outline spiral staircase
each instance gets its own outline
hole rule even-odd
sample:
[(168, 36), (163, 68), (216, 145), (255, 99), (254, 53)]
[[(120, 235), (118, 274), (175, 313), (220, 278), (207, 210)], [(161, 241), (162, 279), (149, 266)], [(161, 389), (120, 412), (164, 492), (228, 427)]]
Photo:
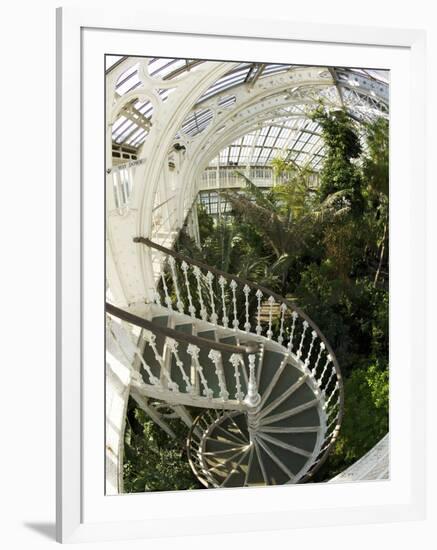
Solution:
[(326, 458), (338, 434), (343, 412), (343, 385), (340, 371), (332, 349), (316, 325), (291, 302), (268, 289), (215, 269), (139, 236), (133, 240), (151, 257), (159, 275), (152, 300), (123, 309), (107, 302), (108, 333), (121, 356), (134, 365), (130, 393), (171, 436), (171, 431), (160, 411), (164, 406), (176, 412), (190, 428), (187, 444), (188, 460), (195, 475), (205, 487), (234, 487), (301, 483), (310, 480)]

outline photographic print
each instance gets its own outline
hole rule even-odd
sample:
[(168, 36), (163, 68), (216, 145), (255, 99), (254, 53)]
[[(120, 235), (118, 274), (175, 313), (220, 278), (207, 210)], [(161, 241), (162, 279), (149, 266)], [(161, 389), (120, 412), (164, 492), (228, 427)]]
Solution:
[(105, 138), (106, 142), (105, 193), (106, 298), (105, 431), (106, 495), (131, 493), (312, 483), (356, 482), (389, 478), (389, 71), (375, 68), (316, 66), (239, 61), (105, 55)]

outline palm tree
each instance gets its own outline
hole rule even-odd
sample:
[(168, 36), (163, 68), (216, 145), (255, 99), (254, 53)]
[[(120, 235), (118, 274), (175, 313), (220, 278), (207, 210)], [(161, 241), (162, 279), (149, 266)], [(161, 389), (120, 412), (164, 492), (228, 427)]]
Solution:
[(387, 119), (381, 117), (366, 126), (367, 150), (363, 163), (363, 177), (367, 184), (369, 197), (373, 204), (376, 215), (376, 220), (382, 228), (381, 235), (379, 242), (379, 256), (378, 265), (374, 279), (374, 286), (377, 286), (381, 274), (388, 243), (388, 218), (389, 212), (388, 208), (389, 186), (389, 124)]

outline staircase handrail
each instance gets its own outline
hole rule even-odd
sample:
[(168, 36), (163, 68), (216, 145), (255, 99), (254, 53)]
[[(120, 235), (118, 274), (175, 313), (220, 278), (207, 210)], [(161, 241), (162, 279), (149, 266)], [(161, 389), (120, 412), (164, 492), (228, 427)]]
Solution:
[(223, 343), (178, 331), (169, 327), (165, 327), (154, 322), (138, 316), (120, 308), (106, 301), (106, 312), (124, 321), (153, 333), (157, 333), (183, 343), (188, 344), (193, 344), (199, 347), (203, 348), (207, 347), (232, 354), (249, 355), (259, 352), (259, 345), (255, 342), (250, 342), (245, 346), (235, 345)]

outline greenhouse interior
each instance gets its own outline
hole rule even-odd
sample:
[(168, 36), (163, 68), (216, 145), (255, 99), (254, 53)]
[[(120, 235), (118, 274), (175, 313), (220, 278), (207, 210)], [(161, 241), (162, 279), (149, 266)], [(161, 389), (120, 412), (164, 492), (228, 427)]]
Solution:
[(106, 405), (106, 495), (197, 489), (255, 487), (290, 484), (354, 482), (389, 479), (389, 72), (382, 69), (315, 66), (238, 61), (138, 57), (106, 55), (106, 105), (106, 354), (105, 377)]

